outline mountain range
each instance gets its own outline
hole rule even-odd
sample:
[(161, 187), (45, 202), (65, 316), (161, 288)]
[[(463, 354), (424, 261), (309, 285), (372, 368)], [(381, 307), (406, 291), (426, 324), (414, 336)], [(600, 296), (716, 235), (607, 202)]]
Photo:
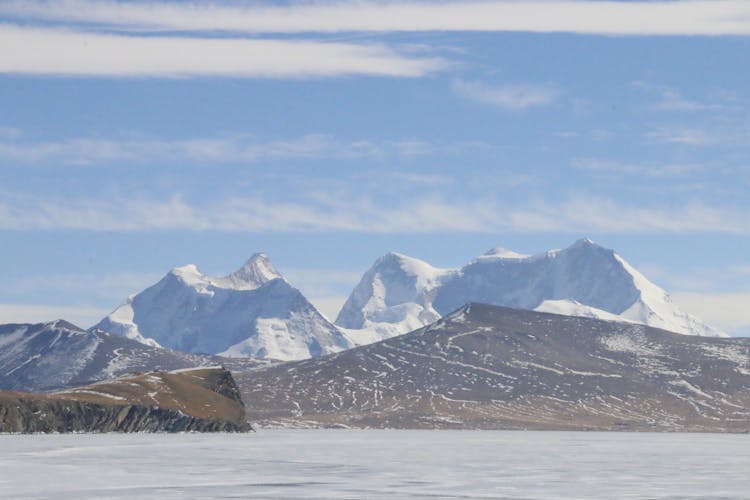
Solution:
[(214, 277), (201, 273), (195, 265), (174, 268), (154, 285), (134, 295), (95, 326), (94, 330), (109, 331), (154, 347), (159, 346), (188, 353), (287, 360), (298, 360), (334, 353), (406, 333), (431, 323), (468, 302), (474, 302), (569, 315), (643, 324), (683, 334), (720, 337), (727, 335), (678, 308), (667, 292), (652, 283), (616, 253), (584, 238), (566, 248), (529, 256), (496, 247), (460, 268), (441, 269), (415, 258), (392, 252), (378, 259), (357, 284), (333, 324), (281, 275), (265, 254), (255, 254), (238, 270), (224, 277)]
[(420, 260), (397, 253), (390, 253), (378, 259), (365, 274), (344, 305), (335, 322), (337, 326), (351, 330), (371, 330), (380, 338), (389, 338), (426, 325), (469, 302), (474, 302), (569, 315), (639, 323), (683, 334), (705, 336), (727, 336), (723, 332), (686, 313), (674, 304), (668, 293), (652, 283), (613, 250), (605, 248), (587, 239), (583, 239), (562, 250), (554, 250), (534, 255), (524, 255), (500, 248), (495, 248), (458, 269), (440, 269)]
[(0, 389), (19, 391), (46, 391), (83, 385), (112, 378), (134, 372), (154, 370), (169, 370), (221, 364), (235, 370), (245, 370), (263, 364), (262, 360), (240, 359), (229, 359), (212, 356), (203, 356), (179, 352), (147, 345), (140, 342), (97, 329), (87, 331), (62, 320), (39, 324), (10, 324), (0, 325)]

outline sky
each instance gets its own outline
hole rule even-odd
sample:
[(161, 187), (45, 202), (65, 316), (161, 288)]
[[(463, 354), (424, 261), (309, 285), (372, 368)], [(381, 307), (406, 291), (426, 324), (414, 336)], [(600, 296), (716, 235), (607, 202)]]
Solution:
[(595, 1), (499, 2), (187, 2), (59, 0), (3, 0), (0, 9), (0, 322), (44, 321), (63, 317), (87, 327), (176, 266), (193, 263), (210, 275), (228, 275), (256, 252), (265, 252), (292, 284), (332, 319), (365, 270), (382, 254), (395, 250), (443, 267), (458, 267), (495, 246), (530, 254), (567, 246), (584, 236), (616, 251), (658, 285), (667, 289), (681, 308), (734, 335), (750, 335), (750, 23), (750, 3), (742, 1), (603, 2)]

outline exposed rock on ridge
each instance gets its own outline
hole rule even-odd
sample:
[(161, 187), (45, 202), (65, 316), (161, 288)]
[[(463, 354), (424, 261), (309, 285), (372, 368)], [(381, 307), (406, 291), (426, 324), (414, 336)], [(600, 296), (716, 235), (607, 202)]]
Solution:
[(126, 377), (62, 392), (42, 394), (0, 391), (0, 432), (20, 433), (79, 432), (243, 432), (251, 429), (245, 418), (245, 408), (231, 374), (223, 368), (203, 368), (174, 372), (154, 372)]

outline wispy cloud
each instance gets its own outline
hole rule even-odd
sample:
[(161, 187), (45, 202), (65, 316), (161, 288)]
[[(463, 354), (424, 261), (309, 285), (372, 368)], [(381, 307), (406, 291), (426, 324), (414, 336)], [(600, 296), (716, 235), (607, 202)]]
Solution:
[(551, 104), (559, 94), (558, 90), (550, 86), (533, 84), (523, 84), (491, 85), (477, 81), (468, 81), (457, 79), (452, 82), (452, 89), (458, 95), (469, 100), (509, 110), (522, 110), (530, 107)]
[(257, 78), (295, 78), (364, 75), (395, 77), (419, 77), (445, 68), (445, 61), (436, 57), (420, 57), (400, 52), (387, 45), (293, 40), (120, 35), (0, 24), (0, 46), (18, 49), (0, 51), (0, 73), (42, 75), (120, 77), (198, 77), (203, 76)]
[(506, 204), (492, 197), (452, 202), (441, 197), (422, 197), (394, 202), (358, 196), (328, 195), (321, 193), (316, 199), (285, 202), (272, 199), (240, 197), (191, 202), (178, 195), (168, 198), (126, 198), (62, 199), (28, 196), (3, 196), (0, 205), (0, 229), (17, 230), (153, 231), (162, 230), (245, 232), (301, 232), (342, 231), (368, 233), (493, 232), (503, 231), (526, 232), (562, 231), (576, 234), (598, 232), (634, 233), (662, 232), (677, 233), (721, 233), (750, 234), (750, 223), (743, 209), (710, 206), (700, 202), (658, 206), (643, 206), (582, 194), (556, 202), (536, 200), (521, 206)]
[(653, 141), (657, 142), (698, 146), (705, 146), (715, 144), (722, 141), (719, 136), (701, 128), (678, 126), (660, 126), (646, 133), (646, 138)]
[(109, 138), (81, 137), (58, 141), (40, 141), (0, 140), (0, 164), (19, 165), (26, 164), (87, 165), (101, 165), (124, 161), (129, 163), (202, 162), (223, 163), (268, 161), (290, 159), (340, 159), (410, 157), (449, 152), (462, 145), (437, 145), (427, 141), (415, 140), (369, 140), (365, 139), (347, 140), (326, 134), (310, 134), (288, 139), (264, 139), (245, 134), (229, 134), (224, 136), (205, 137), (171, 140), (144, 138)]
[(8, 139), (9, 138), (11, 139), (19, 137), (21, 133), (19, 129), (13, 127), (5, 126), (0, 123), (0, 138), (4, 138)]
[(412, 184), (427, 186), (433, 186), (450, 184), (454, 180), (452, 176), (436, 174), (426, 174), (411, 172), (398, 172), (393, 174), (395, 178)]
[(693, 163), (659, 164), (641, 164), (625, 163), (617, 161), (592, 158), (579, 158), (572, 161), (573, 167), (582, 170), (598, 173), (634, 175), (643, 175), (651, 177), (677, 177), (699, 172), (705, 169), (704, 165)]
[(374, 32), (409, 31), (478, 31), (555, 32), (613, 35), (750, 35), (750, 6), (744, 0), (695, 0), (608, 2), (590, 0), (502, 1), (437, 2), (417, 1), (308, 2), (290, 5), (218, 3), (147, 1), (135, 2), (80, 0), (5, 0), (0, 6), (0, 13), (26, 18), (86, 23), (144, 29), (197, 31), (202, 30), (260, 33), (297, 33), (312, 32), (327, 33), (359, 31)]
[(725, 93), (720, 93), (721, 99), (719, 100), (715, 99), (706, 101), (702, 101), (685, 97), (682, 93), (675, 89), (668, 86), (649, 83), (642, 81), (636, 81), (632, 83), (633, 87), (656, 95), (660, 99), (651, 107), (656, 110), (665, 111), (698, 112), (699, 111), (723, 111), (735, 107), (728, 99), (729, 95)]

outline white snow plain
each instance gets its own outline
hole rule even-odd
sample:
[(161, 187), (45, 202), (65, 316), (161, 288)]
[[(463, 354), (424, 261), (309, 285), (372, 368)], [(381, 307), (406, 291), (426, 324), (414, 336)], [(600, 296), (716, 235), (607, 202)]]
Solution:
[(749, 435), (499, 431), (295, 430), (263, 430), (253, 434), (154, 434), (0, 435), (0, 498), (157, 498), (161, 499), (194, 498), (526, 498), (584, 499), (593, 498), (746, 498), (750, 489), (750, 439)]

